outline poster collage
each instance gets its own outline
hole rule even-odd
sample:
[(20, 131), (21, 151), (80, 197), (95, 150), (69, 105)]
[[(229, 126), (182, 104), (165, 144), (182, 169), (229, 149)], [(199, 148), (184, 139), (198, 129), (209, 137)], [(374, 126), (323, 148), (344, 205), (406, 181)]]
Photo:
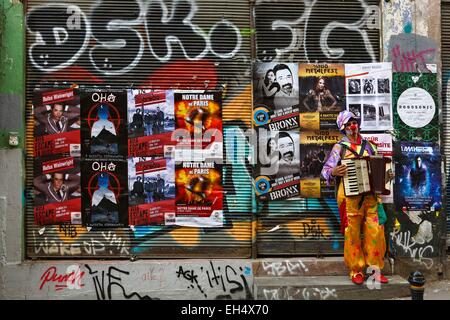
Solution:
[(121, 90), (93, 90), (73, 88), (35, 90), (33, 100), (34, 130), (34, 216), (36, 225), (61, 224), (67, 223), (92, 227), (114, 227), (160, 225), (172, 225), (202, 227), (221, 227), (223, 222), (222, 158), (223, 152), (221, 92), (135, 89)]
[(395, 173), (395, 180), (386, 185), (392, 194), (382, 196), (383, 203), (395, 203), (398, 210), (438, 210), (441, 206), (441, 157), (439, 145), (439, 119), (437, 78), (435, 73), (392, 73), (392, 63), (334, 64), (322, 64), (259, 62), (253, 65), (253, 127), (258, 132), (257, 161), (255, 167), (253, 181), (257, 199), (261, 201), (293, 200), (301, 198), (335, 198), (334, 185), (328, 185), (321, 175), (322, 168), (335, 143), (339, 142), (343, 136), (337, 129), (336, 121), (338, 113), (344, 110), (352, 111), (359, 120), (362, 136), (376, 144), (380, 154), (393, 160), (390, 165)]

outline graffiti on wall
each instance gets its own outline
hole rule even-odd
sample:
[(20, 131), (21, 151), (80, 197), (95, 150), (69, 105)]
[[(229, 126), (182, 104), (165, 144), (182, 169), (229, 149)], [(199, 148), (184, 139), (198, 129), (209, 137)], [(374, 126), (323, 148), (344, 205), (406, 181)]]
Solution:
[(258, 293), (262, 293), (260, 299), (269, 300), (334, 300), (338, 299), (337, 290), (332, 288), (326, 287), (308, 287), (304, 288), (286, 287), (282, 287), (274, 289), (261, 288)]
[(428, 65), (437, 63), (438, 46), (435, 41), (427, 37), (415, 34), (407, 33), (392, 36), (388, 44), (389, 51), (388, 60), (392, 62), (394, 72), (431, 72)]
[(80, 266), (76, 265), (72, 265), (62, 272), (58, 272), (58, 267), (52, 266), (45, 270), (40, 279), (39, 291), (48, 288), (53, 289), (52, 288), (56, 291), (60, 291), (66, 289), (71, 290), (76, 289), (80, 289), (86, 285), (83, 282), (83, 277), (85, 276), (85, 272), (80, 270)]
[[(251, 76), (250, 35), (255, 34), (258, 60), (305, 60), (310, 62), (339, 60), (357, 62), (371, 62), (377, 59), (371, 39), (379, 27), (379, 9), (369, 1), (358, 0), (346, 1), (346, 6), (352, 6), (352, 15), (324, 15), (330, 2), (321, 0), (305, 1), (258, 0), (254, 5), (255, 30), (250, 29), (250, 19), (242, 22), (247, 13), (241, 15), (223, 5), (214, 4), (219, 10), (212, 10), (208, 1), (182, 0), (174, 1), (152, 0), (115, 1), (101, 0), (89, 5), (82, 1), (76, 0), (64, 3), (49, 2), (29, 5), (27, 19), (29, 72), (34, 82), (28, 85), (29, 89), (42, 85), (70, 84), (89, 85), (106, 85), (126, 87), (158, 87), (162, 88), (223, 89), (224, 141), (227, 162), (223, 168), (225, 192), (224, 206), (226, 223), (223, 229), (206, 231), (220, 233), (224, 238), (251, 242), (250, 233), (236, 232), (238, 226), (249, 230), (256, 201), (247, 195), (252, 194), (249, 140), (243, 132), (251, 127), (249, 120), (233, 111), (244, 105), (251, 107)], [(118, 234), (108, 232), (77, 235), (78, 229), (63, 227), (56, 238), (31, 230), (34, 247), (28, 250), (32, 255), (69, 256), (96, 256), (144, 254), (160, 239), (189, 247), (200, 246), (205, 231), (199, 230), (195, 242), (180, 240), (175, 227), (165, 228), (144, 227), (133, 230), (123, 230)], [(294, 240), (300, 238), (307, 240), (329, 240), (330, 234), (336, 233), (336, 216), (326, 217), (319, 223), (301, 218), (291, 221), (286, 229)], [(314, 205), (315, 210), (333, 211), (333, 205), (324, 201)], [(228, 212), (246, 215), (238, 221), (227, 216)], [(283, 202), (289, 212), (299, 212), (294, 204)], [(351, 43), (335, 43), (336, 36), (351, 39)], [(346, 13), (346, 8), (336, 4), (336, 12)], [(270, 205), (269, 211), (277, 212), (277, 206)], [(299, 224), (301, 228), (300, 234), (296, 231)], [(356, 54), (353, 47), (360, 48)]]
[[(177, 278), (184, 280), (188, 288), (200, 292), (206, 299), (234, 299), (238, 297), (242, 299), (253, 299), (253, 295), (251, 290), (249, 278), (251, 275), (251, 267), (234, 267), (230, 265), (216, 265), (210, 260), (209, 266), (203, 266), (199, 268), (195, 268), (180, 265), (176, 274)], [(210, 290), (215, 291), (215, 296), (207, 295)], [(206, 283), (209, 285), (202, 285), (202, 283)], [(222, 292), (217, 295), (217, 291)]]
[(392, 253), (400, 257), (405, 257), (427, 269), (431, 269), (434, 265), (433, 258), (437, 257), (439, 253), (439, 243), (441, 231), (439, 226), (442, 216), (439, 211), (406, 211), (395, 214), (396, 222), (390, 234), (390, 249)]
[[(126, 256), (130, 254), (130, 242), (129, 235), (125, 232), (117, 230), (109, 231), (101, 231), (99, 234), (89, 233), (86, 228), (80, 227), (62, 225), (60, 226), (47, 226), (42, 236), (37, 230), (32, 230), (33, 246), (33, 253), (37, 255), (60, 256), (106, 256), (111, 255)], [(46, 235), (51, 234), (57, 233), (57, 237)]]
[[(97, 270), (94, 266), (85, 265), (89, 273), (88, 274), (92, 277), (92, 281), (95, 289), (97, 300), (111, 300), (115, 298), (122, 299), (128, 299), (151, 300), (156, 299), (146, 295), (142, 295), (136, 292), (131, 289), (126, 289), (125, 286), (126, 278), (130, 275), (130, 271), (112, 266), (108, 267), (107, 271), (103, 270)], [(121, 293), (117, 295), (117, 289)]]
[[(377, 58), (369, 38), (369, 31), (380, 28), (380, 8), (374, 5), (369, 5), (363, 0), (346, 1), (345, 6), (341, 2), (331, 8), (328, 0), (300, 1), (258, 0), (255, 6), (255, 20), (257, 43), (257, 56), (260, 61), (285, 60), (295, 62), (301, 57), (306, 57), (306, 61), (315, 62), (349, 61), (356, 62), (360, 61), (375, 62)], [(361, 56), (355, 57), (354, 52), (356, 47), (364, 48)], [(349, 6), (354, 14), (351, 18), (348, 14)], [(331, 10), (335, 13), (331, 15), (322, 14)], [(344, 39), (351, 39), (350, 43), (345, 43)]]
[[(148, 55), (161, 62), (169, 61), (180, 52), (186, 60), (201, 60), (208, 54), (224, 59), (233, 58), (240, 49), (242, 40), (240, 30), (230, 21), (223, 19), (213, 24), (207, 33), (193, 21), (198, 10), (196, 3), (191, 0), (174, 1), (170, 9), (162, 0), (146, 2), (134, 1), (125, 5), (128, 10), (124, 10), (125, 4), (110, 0), (97, 1), (89, 15), (75, 4), (46, 4), (33, 7), (28, 13), (28, 31), (36, 36), (34, 43), (30, 46), (28, 55), (35, 68), (45, 72), (51, 72), (65, 68), (77, 62), (81, 55), (87, 53), (90, 64), (102, 75), (120, 75), (133, 69)], [(57, 18), (52, 20), (52, 25), (42, 24), (43, 18), (50, 16)], [(220, 40), (221, 36), (229, 38), (225, 47)], [(129, 54), (123, 55), (124, 49)]]

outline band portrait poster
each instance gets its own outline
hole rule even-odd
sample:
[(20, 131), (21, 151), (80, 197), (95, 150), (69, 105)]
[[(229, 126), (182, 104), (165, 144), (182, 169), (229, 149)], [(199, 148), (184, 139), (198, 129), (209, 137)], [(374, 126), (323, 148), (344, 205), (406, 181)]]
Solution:
[(253, 108), (253, 121), (254, 127), (264, 127), (272, 131), (288, 131), (294, 129), (299, 128), (299, 104), (298, 65), (293, 63), (255, 63), (253, 71), (253, 99), (254, 103)]
[(393, 129), (392, 102), (392, 63), (369, 63), (365, 64), (345, 64), (346, 86), (346, 97), (347, 109), (355, 114), (361, 121), (361, 131), (384, 131)]
[(128, 225), (128, 217), (127, 176), (127, 162), (122, 160), (84, 160), (82, 163), (82, 201), (83, 225), (90, 227), (123, 227)]
[(263, 201), (269, 201), (284, 200), (299, 197), (300, 193), (300, 150), (299, 131), (274, 131), (260, 130), (258, 138), (258, 163), (255, 168), (254, 173), (254, 186), (258, 200)]
[(124, 90), (115, 91), (103, 90), (82, 91), (81, 104), (81, 152), (83, 159), (94, 159), (125, 160), (127, 156), (127, 92)]
[(69, 223), (70, 224), (82, 224), (81, 207), (80, 163), (80, 159), (76, 157), (54, 155), (45, 157), (34, 158), (34, 178), (33, 182), (34, 188), (34, 217), (36, 225), (49, 225)]
[(408, 141), (420, 140), (421, 141), (438, 141), (439, 135), (438, 85), (436, 73), (394, 73), (393, 79), (394, 121), (395, 136), (397, 140)]
[[(362, 137), (374, 143), (377, 147), (378, 154), (388, 158), (392, 159), (393, 155), (393, 140), (391, 134), (383, 133), (361, 133)], [(390, 190), (390, 195), (380, 195), (383, 203), (394, 203), (394, 180), (390, 180), (392, 181), (387, 182), (385, 186), (386, 189)], [(386, 170), (391, 169), (393, 172), (395, 169), (392, 161), (388, 163), (386, 163)]]
[(223, 198), (222, 175), (223, 147), (222, 118), (222, 98), (220, 92), (195, 91), (175, 91), (174, 95), (177, 144), (175, 148), (175, 182), (176, 194), (175, 201), (176, 211), (175, 221), (166, 219), (165, 225), (172, 224), (191, 227), (223, 227)]
[(346, 106), (345, 101), (345, 71), (344, 64), (299, 64), (300, 105), (300, 122), (301, 130), (312, 130), (335, 129), (336, 125), (336, 119), (339, 112), (344, 110)]
[(128, 201), (129, 225), (137, 226), (146, 225), (165, 225), (165, 221), (172, 225), (175, 221), (175, 172), (174, 160), (160, 157), (156, 158), (148, 157), (134, 157), (128, 159)]
[(335, 143), (339, 142), (342, 137), (338, 130), (318, 130), (314, 131), (301, 131), (300, 136), (301, 162), (300, 171), (301, 169), (300, 186), (301, 197), (306, 198), (330, 198), (334, 197), (334, 183), (328, 186), (325, 181), (321, 176), (322, 169)]
[(436, 211), (442, 207), (441, 168), (441, 156), (438, 144), (431, 142), (406, 142), (400, 141), (395, 144), (396, 171), (394, 196), (397, 210), (406, 211), (418, 211), (422, 210), (431, 211)]
[(77, 89), (71, 88), (61, 89), (35, 90), (33, 98), (33, 113), (35, 122), (34, 129), (34, 156), (39, 157), (58, 154), (66, 154), (72, 156), (80, 156), (80, 99)]
[(153, 90), (128, 90), (128, 157), (163, 155), (165, 146), (172, 145), (171, 140), (171, 136), (175, 128), (173, 91)]

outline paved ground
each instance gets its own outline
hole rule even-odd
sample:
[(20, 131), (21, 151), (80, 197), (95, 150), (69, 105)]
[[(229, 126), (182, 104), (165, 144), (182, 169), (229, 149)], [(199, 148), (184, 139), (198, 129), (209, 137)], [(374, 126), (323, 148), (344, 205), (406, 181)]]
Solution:
[[(424, 298), (424, 300), (450, 300), (450, 280), (443, 280), (441, 281), (431, 282), (426, 284)], [(396, 298), (392, 300), (411, 300), (411, 296), (406, 298)]]

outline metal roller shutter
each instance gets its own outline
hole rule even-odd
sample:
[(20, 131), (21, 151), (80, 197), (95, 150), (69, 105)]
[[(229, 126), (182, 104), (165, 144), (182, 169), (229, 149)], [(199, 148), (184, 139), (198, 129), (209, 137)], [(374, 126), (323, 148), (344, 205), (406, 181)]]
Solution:
[[(380, 31), (366, 23), (367, 15), (374, 14), (371, 6), (379, 6), (379, 1), (374, 0), (358, 1), (329, 0), (325, 1), (315, 1), (306, 6), (303, 1), (280, 1), (257, 1), (253, 11), (256, 30), (256, 52), (258, 61), (270, 61), (274, 60), (294, 62), (326, 62), (349, 63), (380, 62)], [(291, 201), (280, 201), (268, 204), (258, 203), (257, 245), (257, 255), (342, 254), (343, 238), (339, 231), (339, 216), (335, 199), (304, 199)]]
[[(450, 97), (450, 89), (449, 85), (450, 77), (450, 1), (442, 1), (441, 6), (441, 17), (442, 21), (441, 26), (442, 38), (441, 36), (442, 78), (442, 108), (443, 128), (442, 132), (443, 144), (443, 148), (446, 161), (445, 162), (445, 171), (447, 174), (450, 164), (450, 113), (449, 109)], [(446, 213), (447, 221), (446, 225), (447, 237), (447, 247), (450, 247), (450, 223), (448, 205), (447, 205)], [(450, 193), (450, 188), (448, 179), (446, 174), (446, 202), (448, 201)]]
[[(250, 257), (252, 245), (252, 208), (251, 167), (245, 162), (249, 149), (241, 132), (249, 128), (251, 116), (251, 53), (250, 6), (248, 1), (234, 0), (223, 2), (201, 0), (159, 1), (90, 1), (86, 0), (58, 1), (29, 0), (27, 4), (27, 112), (26, 241), (27, 256), (31, 258), (62, 258), (73, 257), (92, 258), (167, 257)], [(33, 220), (33, 160), (32, 155), (33, 139), (31, 109), (32, 89), (68, 85), (73, 83), (86, 87), (185, 89), (223, 89), (223, 122), (226, 158), (224, 166), (224, 180), (225, 199), (224, 204), (225, 222), (223, 228), (210, 229), (169, 227), (140, 227), (133, 231), (125, 228), (89, 232), (86, 228), (70, 226), (47, 226), (43, 234)], [(170, 51), (165, 38), (170, 35), (182, 41), (184, 50), (174, 40), (170, 44)]]

